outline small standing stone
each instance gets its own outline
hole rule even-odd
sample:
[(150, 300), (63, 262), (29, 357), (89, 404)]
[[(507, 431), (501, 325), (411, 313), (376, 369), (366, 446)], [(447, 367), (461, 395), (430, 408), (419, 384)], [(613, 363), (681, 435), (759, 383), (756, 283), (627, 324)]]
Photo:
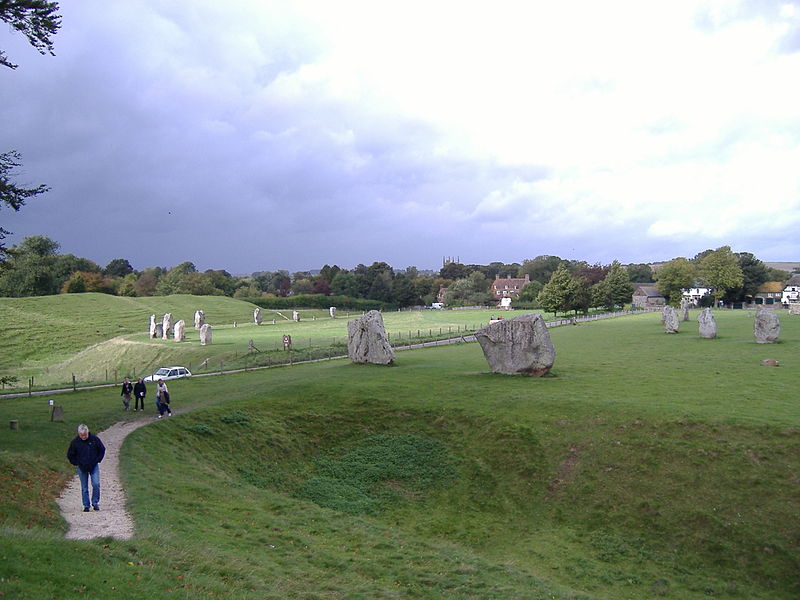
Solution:
[(789, 314), (792, 315), (800, 315), (800, 302), (797, 302), (789, 304)]
[(162, 332), (162, 339), (166, 340), (172, 327), (172, 317), (171, 313), (165, 313), (162, 320), (163, 331)]
[(662, 313), (665, 331), (667, 333), (678, 333), (680, 325), (680, 322), (678, 316), (678, 312), (673, 306), (665, 306)]
[(699, 334), (701, 338), (706, 338), (711, 339), (716, 337), (717, 331), (717, 327), (715, 319), (710, 308), (704, 308), (698, 316), (697, 320), (699, 323)]
[(206, 323), (199, 329), (200, 343), (202, 345), (210, 345), (212, 342), (212, 329), (210, 325)]
[(300, 313), (297, 311), (293, 311), (292, 316), (292, 320), (296, 322), (299, 322), (300, 320)]
[(149, 335), (152, 340), (152, 338), (161, 337), (156, 335), (156, 325), (155, 314), (151, 314), (150, 316)]
[(774, 343), (778, 339), (780, 332), (780, 326), (779, 319), (775, 311), (767, 309), (758, 309), (755, 316), (754, 331), (756, 342), (761, 344), (768, 343)]
[(164, 338), (163, 333), (163, 324), (162, 322), (158, 322), (156, 323), (155, 324), (155, 328), (153, 336), (153, 338), (158, 339)]
[(331, 318), (336, 318), (336, 311), (337, 311), (336, 307), (332, 307), (334, 306), (330, 307), (329, 308), (329, 313)]
[(684, 323), (690, 321), (689, 314), (689, 301), (685, 298), (681, 298), (681, 306), (683, 318)]
[(175, 323), (174, 330), (174, 341), (179, 342), (185, 341), (185, 321), (181, 319)]
[(205, 315), (203, 310), (196, 310), (194, 318), (194, 329), (199, 330), (205, 322)]
[(257, 306), (254, 310), (253, 316), (255, 324), (260, 325), (261, 325), (263, 320), (261, 308)]

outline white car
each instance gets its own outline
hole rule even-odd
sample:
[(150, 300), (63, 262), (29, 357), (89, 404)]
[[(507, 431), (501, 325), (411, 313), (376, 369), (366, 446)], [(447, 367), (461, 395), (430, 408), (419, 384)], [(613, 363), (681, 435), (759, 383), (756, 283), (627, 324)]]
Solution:
[(144, 382), (156, 382), (159, 380), (170, 380), (188, 377), (192, 376), (191, 372), (184, 367), (176, 366), (164, 367), (160, 368), (151, 375), (144, 378)]

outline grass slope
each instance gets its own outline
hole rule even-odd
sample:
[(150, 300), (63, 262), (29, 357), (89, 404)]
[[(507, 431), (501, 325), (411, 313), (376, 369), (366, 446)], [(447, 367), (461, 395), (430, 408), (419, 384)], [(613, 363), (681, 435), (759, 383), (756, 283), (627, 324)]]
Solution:
[[(175, 406), (193, 406), (199, 410), (136, 430), (123, 449), (123, 467), (138, 531), (134, 541), (67, 542), (52, 500), (69, 471), (62, 456), (76, 423), (86, 419), (96, 431), (127, 415), (120, 412), (115, 392), (81, 392), (59, 397), (70, 422), (49, 423), (44, 400), (7, 400), (0, 402), (0, 419), (20, 418), (22, 431), (0, 430), (0, 536), (0, 591), (13, 598), (129, 597), (310, 598), (706, 598), (791, 599), (800, 595), (800, 483), (800, 409), (793, 397), (800, 344), (800, 319), (784, 318), (781, 343), (766, 346), (753, 343), (751, 316), (743, 312), (718, 313), (720, 339), (700, 340), (692, 322), (679, 335), (664, 335), (657, 313), (552, 330), (558, 358), (551, 376), (539, 379), (491, 375), (477, 344), (399, 353), (396, 368), (362, 366), (340, 361), (173, 383)], [(765, 357), (782, 361), (779, 368), (760, 366)]]

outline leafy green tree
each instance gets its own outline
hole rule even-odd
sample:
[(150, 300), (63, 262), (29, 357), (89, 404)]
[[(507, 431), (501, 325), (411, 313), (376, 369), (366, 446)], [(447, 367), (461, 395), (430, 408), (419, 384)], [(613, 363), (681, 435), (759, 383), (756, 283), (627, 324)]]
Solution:
[(240, 279), (234, 277), (226, 271), (221, 269), (213, 270), (209, 269), (203, 272), (208, 276), (212, 285), (224, 295), (231, 297), (242, 283)]
[(623, 307), (627, 304), (632, 302), (632, 295), (635, 287), (631, 284), (628, 272), (616, 259), (610, 266), (604, 280), (608, 284), (610, 291), (612, 303), (612, 311), (616, 306)]
[(455, 262), (449, 262), (442, 267), (439, 273), (440, 277), (445, 279), (454, 280), (465, 278), (469, 275), (470, 269), (465, 265)]
[(127, 259), (119, 258), (115, 258), (110, 261), (102, 271), (107, 275), (113, 277), (123, 277), (134, 272), (133, 268)]
[(118, 296), (131, 297), (135, 297), (137, 294), (136, 289), (137, 275), (134, 273), (130, 273), (124, 277), (117, 288), (116, 293)]
[(393, 284), (393, 278), (390, 271), (382, 270), (375, 275), (366, 298), (386, 302), (391, 301)]
[[(0, 20), (9, 24), (12, 30), (22, 33), (33, 47), (41, 54), (47, 53), (54, 55), (51, 37), (55, 35), (60, 27), (61, 16), (57, 12), (59, 8), (58, 3), (41, 0), (5, 0), (0, 2)], [(15, 70), (18, 66), (10, 61), (4, 52), (0, 49), (0, 64)]]
[(677, 306), (680, 302), (682, 295), (682, 290), (693, 287), (697, 275), (697, 271), (694, 264), (684, 257), (678, 257), (671, 260), (660, 267), (655, 274), (657, 290), (664, 296), (668, 303)]
[(421, 303), (421, 299), (417, 294), (413, 282), (413, 278), (408, 276), (408, 268), (405, 273), (398, 273), (395, 277), (393, 284), (391, 301), (401, 307), (417, 305)]
[(729, 246), (723, 246), (707, 254), (701, 261), (699, 266), (700, 276), (707, 286), (712, 288), (716, 306), (719, 300), (729, 291), (738, 289), (742, 286), (744, 281), (741, 267), (738, 259)]
[[(49, 187), (43, 184), (30, 188), (21, 187), (13, 182), (13, 170), (21, 165), (19, 153), (14, 150), (0, 154), (0, 205), (4, 204), (18, 212), (28, 199), (48, 191)], [(3, 241), (10, 232), (0, 226), (0, 261), (7, 254)]]
[(331, 283), (331, 290), (334, 295), (338, 295), (347, 296), (353, 298), (358, 297), (359, 287), (357, 279), (355, 274), (350, 272), (340, 271), (334, 278)]
[(630, 264), (626, 266), (630, 281), (638, 283), (650, 283), (654, 281), (652, 268), (648, 264), (640, 263), (638, 264)]
[(479, 306), (488, 305), (491, 301), (492, 297), (489, 291), (489, 282), (484, 274), (478, 271), (474, 271), (468, 277), (456, 280), (449, 286), (445, 295), (445, 304), (452, 306)]
[(13, 246), (8, 252), (9, 256), (2, 266), (0, 273), (0, 295), (5, 296), (18, 297), (52, 295), (59, 292), (59, 282), (55, 270), (57, 258), (58, 243), (45, 236), (36, 235), (26, 238), (17, 246)]
[(545, 255), (540, 255), (533, 259), (528, 259), (522, 262), (520, 272), (521, 276), (528, 274), (531, 281), (538, 281), (544, 285), (549, 282), (553, 274), (564, 261), (557, 256)]
[(161, 272), (161, 268), (146, 268), (139, 276), (134, 285), (137, 297), (149, 297), (155, 295), (156, 288)]
[(538, 281), (531, 281), (522, 288), (519, 297), (520, 301), (533, 303), (537, 302), (537, 298), (545, 285)]
[(314, 284), (310, 278), (300, 278), (296, 279), (292, 282), (292, 292), (296, 295), (304, 294), (304, 295), (313, 293)]
[(577, 282), (565, 264), (560, 264), (551, 276), (549, 280), (544, 286), (537, 299), (540, 307), (546, 311), (556, 313), (561, 312), (565, 314), (573, 309), (573, 305), (578, 286)]
[(766, 265), (751, 253), (747, 252), (735, 253), (735, 255), (738, 259), (742, 274), (743, 281), (741, 287), (734, 292), (737, 299), (742, 299), (755, 296), (760, 286), (769, 280), (769, 270)]

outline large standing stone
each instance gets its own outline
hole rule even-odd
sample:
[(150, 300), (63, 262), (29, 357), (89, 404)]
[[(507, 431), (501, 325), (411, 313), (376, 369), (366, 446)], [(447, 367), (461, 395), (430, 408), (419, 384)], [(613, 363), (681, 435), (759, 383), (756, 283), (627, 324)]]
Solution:
[(155, 314), (151, 314), (150, 317), (149, 334), (150, 338), (155, 338), (157, 337), (156, 332), (156, 327)]
[(780, 325), (778, 316), (773, 310), (765, 309), (758, 309), (755, 316), (755, 321), (754, 328), (755, 338), (757, 343), (774, 343), (778, 339), (780, 332)]
[(167, 339), (170, 331), (172, 327), (172, 317), (171, 313), (165, 313), (162, 320), (163, 331), (162, 334), (162, 339)]
[(210, 324), (206, 323), (199, 329), (200, 345), (210, 345), (212, 342), (212, 329)]
[(292, 316), (292, 320), (295, 322), (299, 322), (300, 320), (300, 313), (297, 311), (293, 311)]
[(329, 308), (329, 313), (331, 318), (336, 318), (336, 314), (337, 310), (336, 307), (332, 307), (334, 306), (330, 307)]
[(371, 310), (361, 317), (348, 322), (348, 356), (354, 362), (380, 364), (389, 364), (393, 362), (395, 357), (394, 351), (388, 341), (381, 313), (375, 310)]
[(800, 315), (800, 302), (797, 302), (789, 304), (789, 314), (792, 315)]
[(194, 329), (199, 330), (205, 322), (205, 315), (203, 310), (196, 310), (194, 318)]
[(493, 372), (507, 374), (525, 374), (541, 377), (549, 372), (555, 362), (555, 350), (545, 323), (540, 314), (526, 314), (510, 319), (500, 320), (478, 330), (475, 335)]
[(678, 333), (680, 324), (677, 309), (671, 306), (666, 306), (663, 310), (662, 315), (665, 331), (667, 333)]
[(179, 342), (185, 341), (185, 321), (181, 319), (175, 323), (174, 330), (174, 341)]
[(261, 324), (263, 320), (262, 313), (261, 309), (258, 307), (254, 309), (253, 317), (256, 324), (259, 325)]
[(156, 339), (163, 338), (163, 323), (161, 322), (156, 322), (153, 337), (154, 338)]
[(699, 324), (699, 337), (711, 339), (716, 337), (717, 331), (717, 327), (715, 319), (710, 308), (704, 308), (697, 317)]

